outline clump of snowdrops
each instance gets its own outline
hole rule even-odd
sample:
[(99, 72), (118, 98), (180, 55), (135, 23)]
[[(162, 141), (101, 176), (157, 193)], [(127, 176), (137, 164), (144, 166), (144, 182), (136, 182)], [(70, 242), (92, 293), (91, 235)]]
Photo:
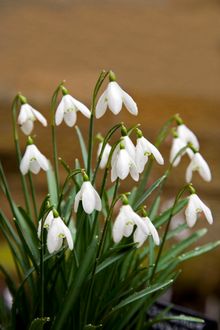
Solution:
[[(12, 107), (13, 129), (15, 147), (24, 198), (24, 206), (19, 206), (14, 199), (12, 189), (8, 184), (4, 170), (0, 167), (1, 188), (9, 204), (11, 214), (6, 216), (2, 209), (0, 213), (0, 231), (8, 243), (15, 265), (16, 273), (9, 274), (2, 264), (0, 269), (4, 276), (10, 299), (1, 301), (1, 320), (3, 329), (79, 329), (146, 329), (168, 317), (165, 310), (153, 319), (148, 316), (148, 310), (173, 283), (179, 274), (181, 262), (211, 250), (219, 245), (219, 241), (194, 248), (188, 248), (207, 233), (207, 229), (193, 230), (188, 237), (175, 242), (171, 248), (169, 240), (187, 228), (195, 226), (199, 213), (203, 214), (210, 225), (213, 221), (212, 213), (208, 207), (199, 197), (193, 184), (193, 174), (196, 170), (205, 181), (211, 181), (211, 174), (208, 164), (200, 152), (198, 139), (177, 114), (166, 122), (158, 134), (155, 144), (149, 141), (145, 135), (145, 128), (137, 124), (129, 128), (123, 123), (119, 123), (100, 134), (94, 131), (94, 122), (110, 110), (116, 116), (122, 109), (134, 116), (138, 116), (138, 108), (133, 98), (120, 87), (113, 72), (102, 71), (95, 86), (90, 109), (71, 95), (62, 81), (53, 94), (50, 110), (53, 156), (51, 161), (37, 148), (37, 138), (33, 136), (35, 122), (39, 122), (46, 127), (47, 121), (42, 114), (31, 106), (22, 94), (16, 95)], [(56, 127), (63, 122), (71, 129), (76, 123), (79, 112), (88, 119), (88, 137), (76, 127), (83, 158), (80, 164), (77, 154), (74, 169), (58, 156)], [(189, 164), (186, 170), (185, 182), (176, 192), (172, 206), (161, 212), (161, 200), (166, 182), (185, 154), (189, 157)], [(41, 170), (45, 171), (48, 185), (48, 192), (41, 204), (37, 206), (33, 176)], [(169, 134), (173, 134), (173, 139), (169, 162), (165, 162), (159, 150), (162, 143)], [(173, 229), (170, 225), (172, 217), (184, 209), (186, 222)], [(154, 164), (164, 167), (164, 174), (152, 183), (151, 170)], [(123, 185), (125, 179), (130, 176), (134, 183), (129, 192), (124, 190)], [(27, 146), (21, 146), (19, 140), (19, 134), (27, 134)], [(66, 171), (66, 179), (61, 183), (60, 170)], [(100, 95), (100, 91), (109, 79), (106, 90)], [(198, 319), (189, 318), (195, 322), (202, 322)], [(96, 177), (102, 178), (99, 185)], [(99, 144), (94, 145), (97, 136)], [(186, 320), (186, 315), (178, 318)]]

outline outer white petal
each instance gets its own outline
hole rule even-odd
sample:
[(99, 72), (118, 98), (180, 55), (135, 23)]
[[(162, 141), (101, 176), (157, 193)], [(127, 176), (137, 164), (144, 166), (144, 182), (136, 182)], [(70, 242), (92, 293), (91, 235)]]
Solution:
[(203, 211), (206, 218), (210, 225), (211, 224), (213, 223), (213, 219), (211, 211), (202, 201), (196, 194), (192, 194), (191, 196), (192, 196), (195, 206), (196, 204), (197, 211), (197, 213), (199, 209), (201, 213)]
[(28, 112), (26, 110), (26, 106), (27, 105), (23, 104), (20, 109), (19, 115), (18, 118), (18, 124), (21, 125), (27, 121), (28, 119)]
[(189, 183), (191, 182), (193, 169), (193, 165), (192, 160), (191, 162), (188, 166), (186, 170), (186, 182)]
[(82, 200), (82, 193), (81, 188), (76, 195), (75, 198), (74, 204), (74, 208), (75, 214), (77, 212), (80, 200)]
[[(179, 163), (181, 159), (181, 158), (185, 153), (186, 151), (181, 153), (176, 159), (175, 158), (180, 151), (180, 150), (186, 146), (186, 143), (182, 140), (179, 138), (174, 138), (172, 144), (170, 155), (170, 163), (172, 163), (174, 161), (173, 166), (176, 167)], [(175, 159), (175, 161), (173, 160)]]
[(122, 98), (125, 105), (125, 106), (131, 114), (136, 115), (138, 114), (138, 110), (137, 105), (131, 96), (124, 91), (122, 91)]
[(116, 115), (121, 111), (122, 107), (122, 98), (121, 89), (117, 83), (115, 82), (110, 82), (108, 85), (106, 93), (106, 95), (108, 102), (109, 109)]
[(60, 226), (61, 232), (65, 237), (67, 241), (68, 246), (70, 250), (73, 250), (73, 241), (71, 233), (69, 229), (64, 223), (61, 219), (59, 219), (63, 222), (59, 224), (61, 225)]
[(27, 174), (28, 171), (30, 166), (30, 160), (33, 155), (32, 153), (32, 149), (30, 147), (32, 146), (28, 145), (25, 152), (20, 164), (20, 170), (23, 175)]
[(136, 246), (138, 247), (142, 246), (145, 240), (147, 239), (148, 235), (145, 234), (147, 233), (144, 233), (138, 226), (135, 230), (133, 237), (134, 242), (139, 244)]
[(90, 110), (82, 103), (74, 98), (73, 97), (74, 104), (78, 111), (79, 110), (85, 117), (90, 118), (91, 114)]
[(47, 121), (45, 117), (38, 111), (33, 108), (32, 107), (32, 111), (34, 115), (39, 122), (41, 122), (42, 125), (46, 127), (47, 125)]
[[(102, 156), (101, 161), (99, 166), (102, 170), (103, 169), (106, 167), (110, 153), (111, 149), (111, 146), (107, 143), (105, 146)], [(103, 143), (100, 143), (98, 148), (97, 157), (99, 157), (99, 155), (100, 155)]]
[(131, 160), (129, 155), (125, 149), (121, 149), (119, 152), (117, 160), (116, 167), (117, 177), (118, 177), (123, 180), (124, 179), (128, 176), (130, 167), (130, 164)]
[(132, 141), (129, 137), (130, 136), (124, 136), (123, 139), (123, 141), (125, 148), (129, 155), (133, 160), (134, 162), (135, 160), (135, 147)]
[(199, 144), (198, 140), (196, 136), (186, 125), (182, 124), (177, 127), (177, 133), (179, 137), (187, 143), (192, 143), (195, 148), (198, 149), (199, 149)]
[(49, 167), (49, 164), (47, 159), (39, 150), (35, 145), (30, 145), (32, 146), (33, 154), (40, 166), (44, 171), (48, 171)]
[(139, 173), (136, 165), (131, 159), (130, 164), (130, 174), (133, 179), (133, 180), (138, 181), (139, 179)]
[(56, 125), (60, 125), (63, 120), (64, 116), (65, 105), (64, 101), (65, 103), (65, 96), (63, 96), (63, 97), (59, 104), (55, 114), (55, 121)]
[(126, 215), (126, 217), (134, 221), (134, 223), (144, 232), (142, 233), (148, 234), (149, 232), (148, 228), (145, 223), (140, 216), (135, 213), (130, 205), (126, 205), (122, 207), (124, 208), (123, 210)]
[(24, 122), (21, 126), (21, 129), (24, 134), (29, 135), (30, 135), (33, 129), (33, 127), (34, 125), (32, 120), (30, 119), (28, 119), (28, 120)]
[(139, 173), (142, 173), (144, 169), (145, 165), (146, 164), (148, 160), (148, 156), (143, 153), (145, 153), (143, 149), (142, 144), (140, 140), (140, 138), (137, 139), (136, 149), (135, 164), (136, 162), (137, 169)]
[(100, 97), (97, 103), (96, 108), (96, 118), (98, 119), (102, 117), (105, 113), (107, 109), (108, 104), (107, 101), (106, 94), (106, 90)]
[(95, 209), (99, 211), (100, 211), (102, 206), (101, 204), (101, 200), (98, 194), (92, 185), (91, 182), (87, 181), (85, 183), (84, 181), (81, 188), (82, 194), (82, 203), (84, 211), (88, 214), (91, 214)]
[(148, 151), (153, 154), (154, 157), (159, 164), (162, 165), (164, 164), (164, 161), (162, 156), (158, 149), (151, 143), (147, 140)]
[(59, 237), (60, 232), (59, 223), (58, 224), (56, 219), (55, 217), (51, 226), (48, 231), (47, 238), (47, 247), (50, 254), (56, 252), (54, 251), (58, 251), (61, 247), (63, 242), (63, 238)]
[(193, 196), (195, 195), (193, 194), (189, 197), (189, 201), (187, 206), (185, 210), (186, 221), (188, 225), (190, 228), (194, 226), (196, 222), (197, 218), (196, 206), (194, 200)]
[(120, 209), (119, 215), (117, 216), (115, 221), (113, 225), (112, 234), (114, 242), (117, 243), (122, 239), (124, 230), (125, 220), (122, 210)]
[(72, 127), (75, 125), (77, 117), (76, 112), (77, 111), (73, 110), (69, 112), (65, 112), (64, 115), (64, 120), (67, 125), (67, 126)]
[(145, 220), (148, 227), (149, 231), (151, 234), (153, 238), (155, 244), (158, 245), (160, 244), (160, 239), (157, 231), (155, 227), (151, 221), (148, 217), (145, 217), (144, 220)]
[[(44, 228), (45, 228), (49, 229), (53, 221), (54, 216), (53, 215), (53, 211), (50, 211), (47, 216), (44, 222)], [(42, 218), (39, 222), (38, 227), (38, 236), (40, 239), (41, 234)]]
[(209, 167), (207, 163), (203, 157), (202, 157), (200, 153), (196, 153), (195, 156), (194, 160), (195, 160), (198, 165), (199, 169), (198, 168), (199, 173), (204, 180), (208, 182), (211, 181), (211, 172)]

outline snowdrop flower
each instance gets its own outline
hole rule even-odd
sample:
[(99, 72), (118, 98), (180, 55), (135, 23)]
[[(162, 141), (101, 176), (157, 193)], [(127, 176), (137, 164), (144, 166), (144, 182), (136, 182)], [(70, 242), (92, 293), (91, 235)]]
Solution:
[(211, 211), (200, 199), (197, 195), (197, 194), (194, 193), (189, 196), (189, 200), (188, 205), (185, 211), (186, 221), (189, 227), (193, 227), (195, 224), (197, 219), (198, 213), (199, 213), (203, 212), (209, 224), (211, 224), (213, 223), (213, 219)]
[(139, 179), (139, 175), (136, 164), (128, 152), (125, 148), (123, 144), (121, 144), (119, 148), (113, 156), (112, 159), (111, 180), (113, 182), (115, 181), (118, 176), (121, 180), (125, 179), (128, 175), (130, 172), (131, 177), (136, 181), (140, 180)]
[[(44, 228), (48, 230), (50, 227), (52, 223), (54, 217), (53, 215), (53, 211), (51, 210), (48, 214), (44, 222), (43, 228)], [(38, 225), (38, 229), (37, 234), (39, 239), (41, 236), (42, 224), (42, 220), (40, 220)]]
[[(172, 145), (170, 153), (170, 163), (173, 163), (174, 168), (175, 167), (179, 164), (182, 157), (186, 152), (188, 154), (190, 158), (192, 158), (194, 154), (192, 150), (189, 148), (187, 148), (183, 151), (177, 156), (177, 155), (181, 150), (182, 149), (187, 146), (186, 142), (180, 138), (178, 137), (174, 137), (173, 142), (172, 140)], [(175, 158), (175, 162), (174, 160)]]
[(187, 144), (190, 143), (197, 149), (199, 149), (199, 144), (198, 140), (196, 136), (186, 125), (182, 124), (179, 124), (177, 128), (177, 133), (178, 137), (182, 140)]
[(56, 125), (60, 125), (63, 120), (64, 120), (66, 124), (70, 127), (73, 127), (76, 122), (77, 116), (77, 111), (80, 111), (85, 117), (90, 118), (91, 114), (90, 110), (82, 103), (77, 100), (70, 95), (66, 93), (62, 98), (61, 102), (59, 104), (55, 114), (55, 121)]
[(34, 125), (34, 121), (37, 120), (44, 126), (46, 127), (47, 125), (47, 121), (43, 115), (28, 104), (26, 103), (24, 104), (22, 104), (18, 118), (18, 123), (22, 130), (24, 134), (28, 135), (32, 132)]
[[(49, 164), (47, 159), (46, 158), (38, 149), (34, 144), (29, 144), (27, 147), (23, 157), (20, 164), (20, 170), (23, 175), (27, 174), (28, 172), (29, 171), (30, 171), (35, 174), (38, 174), (41, 168), (45, 171), (47, 171), (49, 168)], [(29, 143), (33, 143), (33, 142), (29, 137)]]
[[(110, 154), (111, 148), (110, 144), (107, 143), (105, 146), (102, 156), (101, 161), (99, 166), (102, 170), (103, 169), (106, 167), (108, 160)], [(103, 142), (100, 142), (98, 148), (97, 155), (97, 159), (100, 156), (103, 144)]]
[[(142, 220), (142, 219), (139, 215), (134, 212), (130, 205), (123, 205), (120, 209), (119, 213), (114, 223), (112, 233), (114, 242), (116, 243), (120, 242), (123, 237), (128, 237), (133, 233), (134, 225), (136, 225), (138, 230), (138, 234), (134, 234), (134, 238), (135, 242), (140, 243), (141, 245), (143, 236), (146, 237), (149, 235), (149, 229), (146, 222)], [(140, 237), (141, 241), (138, 241)]]
[(138, 243), (138, 247), (140, 247), (145, 241), (148, 237), (150, 235), (152, 235), (153, 240), (156, 245), (159, 245), (160, 243), (160, 239), (157, 231), (155, 227), (151, 221), (147, 216), (141, 218), (142, 220), (146, 225), (148, 232), (146, 233), (141, 230), (140, 226), (137, 226), (137, 227), (134, 233), (134, 242)]
[(136, 156), (135, 156), (137, 168), (139, 173), (142, 173), (146, 164), (148, 160), (148, 156), (149, 156), (152, 154), (157, 162), (161, 165), (165, 164), (162, 156), (158, 149), (144, 137), (141, 131), (142, 130), (137, 129), (137, 135), (138, 135), (136, 147)]
[(91, 214), (94, 210), (101, 211), (102, 206), (101, 199), (99, 195), (92, 185), (90, 181), (84, 181), (79, 191), (76, 195), (74, 205), (74, 211), (77, 212), (80, 200), (81, 202), (82, 200), (82, 205), (84, 210), (87, 214)]
[(115, 80), (116, 80), (115, 76), (113, 72), (110, 72), (110, 73), (109, 77), (110, 81), (106, 89), (99, 99), (96, 106), (96, 118), (98, 118), (102, 117), (105, 113), (107, 109), (108, 106), (112, 113), (116, 115), (121, 111), (123, 103), (127, 109), (131, 114), (136, 115), (138, 114), (138, 110), (137, 105), (129, 94), (126, 93), (118, 84)]
[(54, 215), (50, 226), (48, 231), (47, 238), (47, 247), (50, 254), (54, 253), (54, 252), (59, 250), (62, 246), (63, 242), (63, 239), (66, 238), (69, 249), (72, 250), (73, 248), (73, 241), (71, 233), (69, 229), (64, 223), (62, 219), (58, 216), (57, 217)]
[(190, 182), (192, 178), (193, 172), (194, 171), (198, 171), (200, 175), (204, 180), (208, 182), (211, 181), (211, 172), (209, 167), (207, 163), (204, 159), (199, 152), (196, 152), (192, 158), (190, 163), (187, 168), (186, 173), (186, 182)]

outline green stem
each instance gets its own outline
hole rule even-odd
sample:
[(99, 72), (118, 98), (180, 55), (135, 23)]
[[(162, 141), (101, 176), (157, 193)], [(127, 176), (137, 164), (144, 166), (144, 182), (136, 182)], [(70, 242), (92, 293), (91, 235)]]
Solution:
[[(19, 142), (19, 138), (17, 130), (17, 126), (16, 124), (17, 120), (16, 115), (19, 97), (19, 95), (17, 95), (14, 100), (12, 104), (12, 117), (13, 131), (13, 135), (15, 147), (18, 166), (20, 166), (21, 158), (21, 152)], [(27, 184), (25, 178), (19, 170), (21, 180), (23, 195), (24, 193), (24, 197), (26, 209), (28, 214), (30, 214), (30, 210), (31, 210), (30, 206), (30, 202)]]
[(28, 175), (30, 187), (32, 199), (34, 211), (35, 219), (37, 223), (38, 216), (37, 209), (36, 197), (35, 190), (33, 182), (31, 173), (29, 171)]
[(100, 257), (102, 253), (103, 248), (106, 236), (106, 234), (108, 226), (114, 206), (118, 199), (116, 198), (118, 186), (119, 184), (119, 179), (118, 177), (115, 184), (115, 188), (113, 197), (109, 212), (106, 218), (106, 219), (102, 235), (99, 245), (97, 253), (95, 262), (92, 273), (91, 278), (91, 280), (88, 292), (88, 297), (86, 303), (84, 318), (84, 326), (86, 325), (87, 321), (88, 313), (90, 305), (95, 278), (95, 274), (96, 270)]
[(55, 91), (52, 97), (50, 110), (51, 112), (51, 129), (52, 137), (53, 155), (54, 164), (55, 174), (56, 184), (57, 192), (57, 196), (59, 196), (59, 175), (58, 156), (57, 147), (55, 123), (55, 113), (57, 102), (58, 95), (60, 90), (63, 85), (64, 82), (61, 82)]
[(89, 131), (88, 150), (87, 169), (87, 173), (90, 178), (91, 168), (92, 153), (93, 145), (93, 140), (94, 122), (94, 117), (95, 113), (96, 101), (97, 95), (102, 85), (102, 84), (109, 73), (107, 70), (107, 72), (103, 70), (100, 75), (95, 86), (93, 93), (91, 110), (91, 114), (89, 127)]
[(149, 282), (152, 283), (154, 276), (156, 272), (159, 261), (163, 250), (166, 239), (169, 229), (171, 221), (173, 216), (174, 210), (177, 204), (177, 203), (185, 191), (188, 189), (189, 185), (188, 184), (182, 188), (179, 192), (176, 197), (173, 205), (170, 211), (170, 213), (165, 230), (159, 249), (154, 267), (152, 272), (151, 277)]

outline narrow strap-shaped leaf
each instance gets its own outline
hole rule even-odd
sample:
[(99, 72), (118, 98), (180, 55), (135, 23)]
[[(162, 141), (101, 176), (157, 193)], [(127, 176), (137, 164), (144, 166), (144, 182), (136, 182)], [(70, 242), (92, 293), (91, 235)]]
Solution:
[(202, 246), (197, 247), (193, 250), (185, 253), (178, 258), (181, 262), (198, 256), (208, 252), (220, 246), (220, 240), (217, 240), (219, 241), (209, 243)]
[(83, 161), (85, 169), (87, 165), (88, 155), (87, 150), (84, 140), (83, 136), (79, 127), (77, 126), (75, 126), (76, 131), (79, 141), (82, 153)]
[(50, 195), (51, 203), (56, 207), (58, 203), (58, 200), (57, 187), (55, 174), (53, 170), (52, 166), (50, 163), (49, 170), (46, 172), (47, 176), (47, 180), (49, 193)]
[(150, 194), (165, 180), (166, 176), (167, 175), (163, 175), (152, 184), (138, 199), (133, 206), (134, 210), (137, 210), (139, 206), (141, 206), (145, 201)]

